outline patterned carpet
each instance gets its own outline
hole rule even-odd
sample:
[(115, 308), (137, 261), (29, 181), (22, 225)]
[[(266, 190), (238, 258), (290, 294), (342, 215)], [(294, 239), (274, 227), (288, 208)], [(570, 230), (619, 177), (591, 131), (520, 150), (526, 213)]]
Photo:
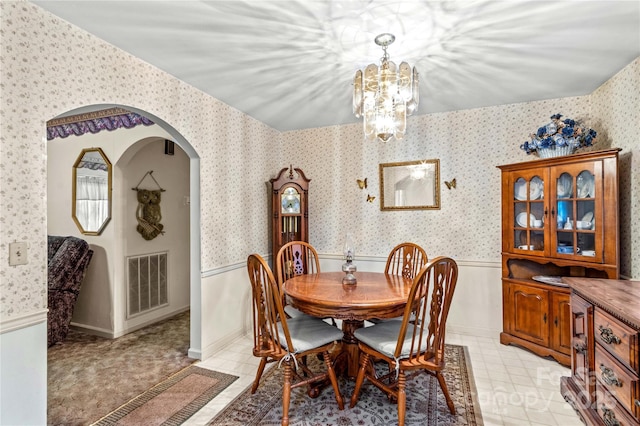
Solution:
[(107, 339), (71, 330), (65, 341), (48, 348), (48, 425), (61, 425), (70, 426), (91, 424), (133, 398), (196, 361), (187, 357), (189, 345), (189, 311), (116, 339)]
[[(472, 372), (465, 347), (447, 344), (445, 354), (447, 366), (443, 372), (452, 398), (456, 407), (457, 415), (450, 415), (436, 378), (423, 372), (407, 381), (407, 404), (406, 425), (483, 425)], [(352, 409), (347, 408), (355, 381), (340, 379), (340, 388), (345, 400), (345, 410), (339, 411), (331, 387), (324, 390), (318, 398), (312, 399), (307, 396), (305, 387), (293, 389), (291, 399), (291, 405), (289, 413), (291, 425), (384, 425), (397, 424), (397, 405), (391, 403), (382, 392), (366, 381), (362, 388), (358, 404)], [(282, 370), (275, 367), (266, 372), (255, 395), (251, 395), (249, 388), (240, 395), (216, 417), (211, 421), (210, 426), (280, 425), (282, 409)], [(312, 356), (310, 366), (319, 368), (320, 362)]]

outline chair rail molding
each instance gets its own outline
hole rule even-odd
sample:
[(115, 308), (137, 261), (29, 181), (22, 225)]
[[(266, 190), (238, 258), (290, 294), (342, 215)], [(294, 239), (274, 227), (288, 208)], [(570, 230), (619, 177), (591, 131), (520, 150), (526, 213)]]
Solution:
[(0, 334), (4, 334), (4, 333), (18, 330), (42, 323), (47, 321), (47, 315), (48, 309), (43, 309), (18, 316), (0, 320)]

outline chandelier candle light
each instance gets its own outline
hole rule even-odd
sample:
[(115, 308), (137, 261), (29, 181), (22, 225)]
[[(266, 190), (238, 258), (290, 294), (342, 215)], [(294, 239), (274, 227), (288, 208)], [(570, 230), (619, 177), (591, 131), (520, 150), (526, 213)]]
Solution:
[(412, 115), (417, 109), (419, 104), (418, 71), (406, 62), (401, 62), (398, 68), (389, 58), (386, 48), (395, 41), (395, 35), (388, 33), (382, 33), (375, 38), (375, 43), (382, 47), (384, 53), (379, 67), (375, 64), (369, 64), (364, 71), (358, 70), (355, 75), (353, 97), (353, 112), (357, 118), (363, 117), (363, 123), (365, 138), (369, 140), (379, 139), (386, 142), (393, 137), (400, 141), (404, 136), (406, 131), (406, 117)]

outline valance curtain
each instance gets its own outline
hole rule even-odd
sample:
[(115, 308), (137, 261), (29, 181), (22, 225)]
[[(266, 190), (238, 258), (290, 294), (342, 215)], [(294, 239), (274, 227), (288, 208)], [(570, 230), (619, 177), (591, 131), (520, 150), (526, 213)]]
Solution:
[(56, 138), (65, 138), (71, 135), (79, 136), (88, 133), (95, 134), (103, 130), (111, 131), (116, 129), (125, 128), (129, 129), (140, 125), (149, 126), (155, 123), (144, 116), (118, 108), (114, 108), (107, 110), (50, 120), (47, 124), (47, 140), (52, 140)]

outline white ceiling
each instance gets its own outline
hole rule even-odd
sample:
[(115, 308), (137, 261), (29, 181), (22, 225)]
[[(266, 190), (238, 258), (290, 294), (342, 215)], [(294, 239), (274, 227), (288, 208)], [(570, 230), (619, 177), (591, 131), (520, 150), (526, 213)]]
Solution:
[(376, 1), (246, 0), (218, 1), (183, 0), (165, 1), (73, 1), (43, 0), (34, 3), (280, 131), (357, 122), (351, 111), (352, 80), (354, 72), (370, 63), (378, 63), (383, 52), (374, 42), (375, 35), (385, 32), (394, 33), (397, 41), (387, 49), (393, 62), (407, 61), (419, 69), (421, 102), (417, 114), (431, 113), (588, 94), (640, 55), (640, 1), (491, 1), (481, 0), (449, 1)]

